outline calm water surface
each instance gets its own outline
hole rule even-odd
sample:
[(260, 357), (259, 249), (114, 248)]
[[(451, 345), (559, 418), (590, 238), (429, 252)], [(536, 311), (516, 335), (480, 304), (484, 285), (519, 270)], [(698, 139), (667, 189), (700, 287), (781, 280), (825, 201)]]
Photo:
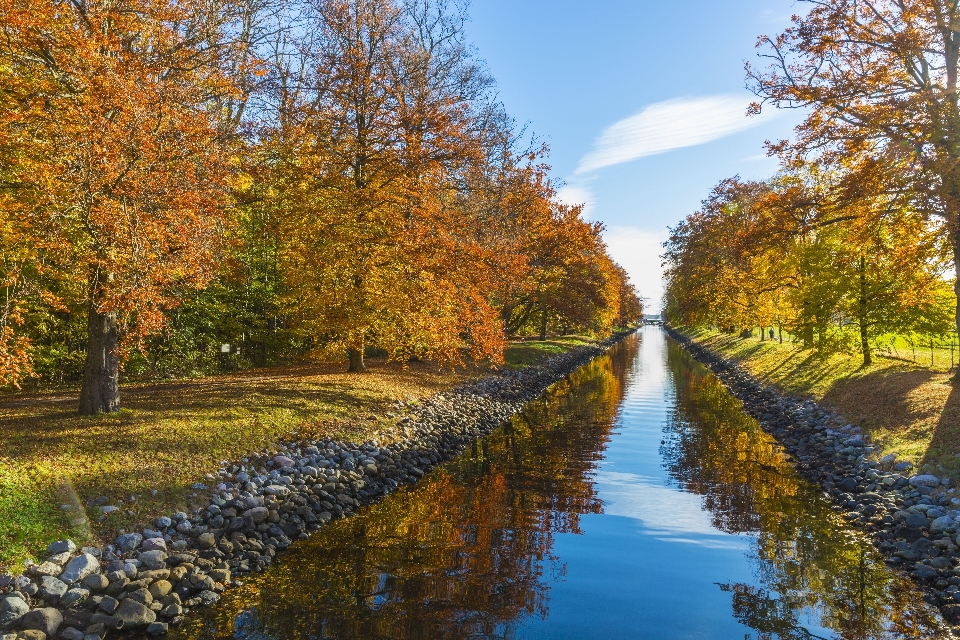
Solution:
[(192, 619), (177, 637), (201, 639), (388, 638), (637, 638), (690, 639), (935, 638), (938, 619), (916, 590), (887, 570), (866, 540), (846, 529), (816, 488), (801, 480), (784, 460), (776, 444), (742, 413), (717, 380), (655, 327), (649, 327), (556, 386), (545, 398), (528, 406), (523, 415), (411, 489), (400, 490), (352, 518), (331, 524), (290, 550), (273, 568), (225, 596), (215, 609)]

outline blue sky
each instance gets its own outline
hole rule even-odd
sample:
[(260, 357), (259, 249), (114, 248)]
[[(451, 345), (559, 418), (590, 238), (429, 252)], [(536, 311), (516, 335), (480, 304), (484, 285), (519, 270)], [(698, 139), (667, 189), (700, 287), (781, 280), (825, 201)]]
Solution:
[(668, 2), (612, 0), (473, 0), (468, 34), (497, 79), (501, 96), (509, 112), (550, 145), (554, 175), (568, 184), (560, 193), (565, 201), (586, 203), (588, 217), (608, 225), (605, 236), (613, 257), (625, 267), (651, 307), (659, 308), (661, 291), (659, 253), (668, 229), (694, 210), (717, 181), (736, 174), (749, 178), (763, 178), (776, 171), (776, 162), (764, 156), (763, 140), (788, 138), (799, 117), (795, 112), (768, 112), (755, 121), (742, 116), (752, 96), (744, 87), (744, 62), (757, 60), (754, 45), (759, 34), (777, 34), (803, 6), (787, 0), (747, 0)]

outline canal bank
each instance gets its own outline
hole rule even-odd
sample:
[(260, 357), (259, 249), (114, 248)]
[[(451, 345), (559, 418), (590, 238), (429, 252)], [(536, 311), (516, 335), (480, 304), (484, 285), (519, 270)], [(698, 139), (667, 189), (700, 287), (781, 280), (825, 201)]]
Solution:
[(856, 426), (846, 423), (843, 417), (810, 401), (792, 398), (760, 384), (741, 367), (668, 326), (666, 331), (717, 376), (765, 431), (774, 436), (793, 460), (800, 475), (820, 486), (848, 522), (869, 534), (874, 545), (885, 557), (888, 564), (909, 575), (925, 592), (927, 601), (939, 607), (947, 622), (960, 626), (960, 539), (957, 534), (960, 523), (960, 493), (956, 492), (954, 479), (926, 474), (910, 474), (911, 465), (874, 456), (874, 448)]
[(415, 485), (402, 488), (351, 517), (332, 523), (304, 541), (295, 543), (279, 563), (224, 596), (219, 605), (191, 618), (175, 633), (177, 639), (260, 638), (718, 638), (948, 638), (950, 631), (912, 583), (890, 570), (868, 540), (834, 511), (820, 489), (801, 478), (776, 442), (751, 419), (718, 380), (658, 328), (648, 327), (564, 379), (501, 427)]
[(494, 430), (550, 386), (627, 336), (620, 333), (607, 340), (554, 357), (541, 364), (486, 377), (432, 397), (417, 405), (400, 426), (403, 436), (386, 446), (374, 440), (361, 444), (329, 441), (286, 443), (273, 451), (256, 453), (237, 461), (224, 463), (216, 477), (210, 503), (189, 513), (182, 512), (158, 519), (152, 528), (120, 535), (112, 545), (80, 548), (68, 539), (51, 544), (44, 562), (30, 565), (21, 576), (0, 576), (0, 637), (9, 640), (8, 636), (37, 640), (56, 637), (91, 640), (119, 633), (160, 636), (181, 623), (191, 609), (215, 604), (227, 588), (237, 584), (237, 577), (269, 568), (277, 554), (328, 523), (353, 514), (362, 505), (377, 501), (402, 485), (413, 484), (439, 464), (456, 456), (472, 442)]

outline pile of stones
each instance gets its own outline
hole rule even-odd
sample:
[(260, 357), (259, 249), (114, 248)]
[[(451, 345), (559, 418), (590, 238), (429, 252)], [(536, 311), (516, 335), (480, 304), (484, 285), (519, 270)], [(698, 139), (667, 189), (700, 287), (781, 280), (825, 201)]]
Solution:
[(624, 332), (602, 342), (554, 357), (540, 365), (481, 378), (413, 405), (395, 427), (401, 435), (387, 446), (373, 440), (361, 444), (330, 441), (281, 443), (277, 450), (259, 452), (234, 463), (224, 463), (216, 474), (207, 474), (212, 487), (197, 483), (194, 489), (208, 492), (207, 506), (157, 519), (152, 528), (120, 535), (110, 546), (79, 548), (71, 540), (53, 542), (41, 564), (30, 563), (20, 576), (0, 575), (0, 640), (99, 640), (113, 634), (160, 637), (182, 622), (192, 608), (211, 605), (243, 575), (269, 567), (278, 553), (330, 521), (351, 515), (359, 506), (379, 499), (401, 485), (414, 483), (440, 463), (454, 458), (477, 439), (495, 430), (556, 382), (599, 355), (628, 334)]
[(841, 416), (810, 401), (788, 397), (760, 384), (742, 368), (669, 328), (668, 333), (685, 347), (696, 359), (710, 368), (764, 430), (773, 435), (794, 460), (796, 467), (805, 478), (820, 485), (850, 523), (870, 533), (874, 544), (885, 557), (888, 564), (906, 572), (923, 587), (926, 601), (939, 607), (945, 619), (952, 624), (960, 624), (960, 495), (956, 488), (956, 480), (927, 473), (913, 475), (913, 463), (897, 460), (893, 454), (875, 459), (875, 450), (858, 427), (844, 422)]

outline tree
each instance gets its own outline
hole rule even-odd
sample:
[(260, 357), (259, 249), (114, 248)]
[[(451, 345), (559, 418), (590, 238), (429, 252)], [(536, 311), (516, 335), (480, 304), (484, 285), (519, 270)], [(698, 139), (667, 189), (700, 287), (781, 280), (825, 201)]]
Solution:
[[(807, 15), (793, 17), (794, 26), (775, 37), (762, 36), (758, 42), (770, 64), (766, 69), (747, 68), (749, 85), (761, 100), (752, 108), (757, 112), (765, 102), (779, 107), (808, 109), (808, 115), (797, 129), (797, 140), (775, 144), (771, 149), (788, 159), (815, 153), (827, 164), (837, 164), (845, 158), (868, 154), (877, 160), (861, 168), (890, 176), (907, 185), (916, 198), (918, 210), (945, 220), (941, 230), (952, 246), (955, 273), (960, 273), (960, 109), (957, 80), (960, 69), (960, 4), (952, 0), (918, 0), (906, 3), (892, 0), (807, 0), (813, 7)], [(955, 320), (960, 328), (960, 302)], [(955, 292), (960, 285), (960, 277), (954, 281)]]
[(20, 275), (32, 272), (61, 284), (41, 291), (54, 305), (80, 309), (87, 315), (87, 358), (80, 404), (81, 414), (119, 409), (118, 365), (127, 347), (164, 325), (164, 310), (175, 306), (182, 291), (203, 286), (215, 270), (229, 174), (229, 153), (219, 130), (219, 112), (209, 108), (213, 99), (230, 93), (232, 87), (220, 70), (222, 48), (209, 46), (210, 36), (230, 7), (225, 4), (211, 14), (192, 2), (161, 0), (129, 0), (113, 3), (0, 1), (4, 63), (0, 68), (0, 145), (3, 149), (0, 219), (12, 221), (15, 237), (25, 238), (30, 248), (20, 259)]

